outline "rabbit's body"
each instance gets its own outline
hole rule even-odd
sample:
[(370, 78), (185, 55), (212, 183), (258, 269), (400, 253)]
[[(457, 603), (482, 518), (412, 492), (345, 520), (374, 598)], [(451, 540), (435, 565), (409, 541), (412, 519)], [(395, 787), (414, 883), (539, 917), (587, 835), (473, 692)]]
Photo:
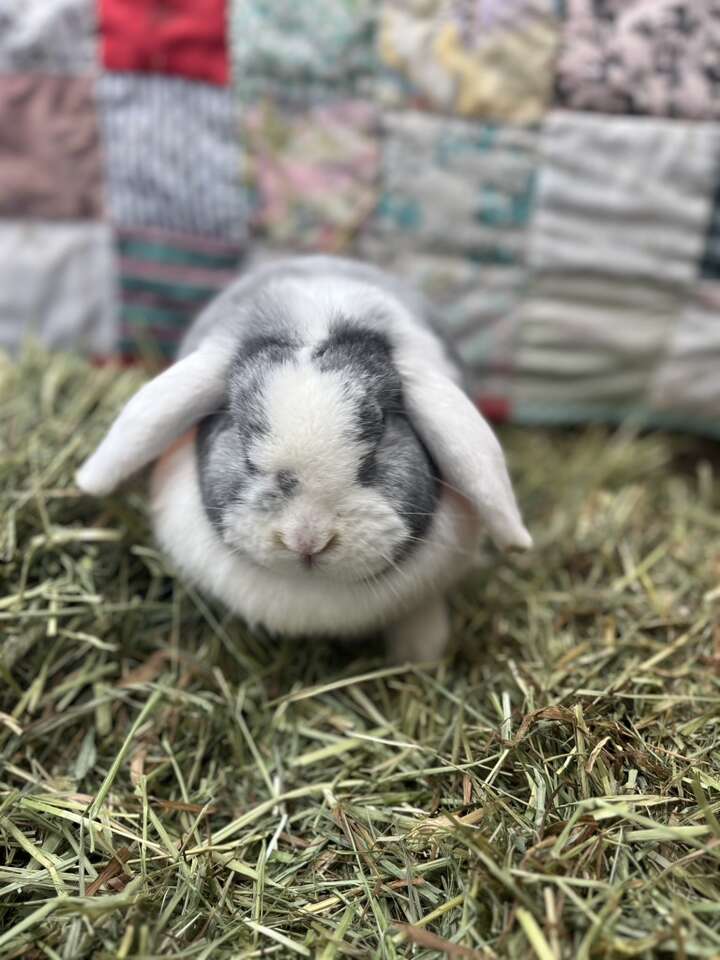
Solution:
[(486, 528), (501, 546), (528, 547), (498, 442), (460, 388), (461, 372), (432, 328), (431, 309), (421, 297), (375, 268), (326, 256), (285, 260), (256, 270), (233, 284), (200, 316), (185, 338), (178, 363), (134, 397), (78, 480), (95, 493), (111, 488), (126, 474), (161, 453), (152, 478), (152, 510), (158, 540), (185, 576), (249, 621), (288, 635), (361, 634), (383, 626), (388, 630), (396, 659), (433, 657), (441, 654), (449, 630), (442, 594), (471, 565)]

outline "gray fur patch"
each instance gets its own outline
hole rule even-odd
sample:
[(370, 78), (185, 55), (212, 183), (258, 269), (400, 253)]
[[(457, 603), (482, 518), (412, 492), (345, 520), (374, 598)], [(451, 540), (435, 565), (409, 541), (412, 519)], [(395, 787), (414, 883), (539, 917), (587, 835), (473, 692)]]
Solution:
[(409, 537), (393, 557), (396, 562), (408, 554), (429, 529), (439, 496), (439, 481), (437, 468), (409, 422), (403, 415), (392, 414), (387, 420), (382, 440), (372, 454), (372, 466), (364, 468), (370, 475), (369, 485), (379, 488), (405, 522), (409, 531)]
[(269, 427), (267, 416), (262, 400), (263, 387), (269, 370), (278, 364), (292, 363), (301, 344), (281, 334), (261, 333), (244, 338), (233, 360), (229, 376), (229, 408), (241, 432), (247, 437), (267, 434)]
[(226, 411), (205, 418), (198, 426), (196, 442), (198, 477), (202, 501), (206, 514), (216, 531), (222, 536), (224, 531), (223, 519), (228, 508), (240, 499), (251, 478), (251, 474), (246, 465), (242, 445), (234, 418)]
[(321, 370), (346, 370), (350, 382), (363, 384), (386, 409), (399, 402), (401, 395), (401, 380), (392, 360), (392, 349), (389, 339), (381, 332), (343, 318), (339, 318), (331, 324), (329, 336), (313, 350), (313, 358)]
[(344, 318), (339, 318), (330, 326), (330, 335), (313, 351), (313, 359), (321, 370), (343, 371), (347, 376), (347, 383), (353, 387), (353, 401), (357, 408), (358, 439), (365, 442), (378, 443), (383, 435), (385, 417), (402, 409), (402, 387), (400, 377), (393, 363), (391, 346), (387, 337), (381, 332), (361, 326)]
[(198, 472), (203, 505), (210, 520), (222, 536), (223, 518), (239, 501), (248, 499), (258, 511), (270, 510), (294, 491), (298, 480), (285, 470), (273, 478), (263, 478), (248, 454), (253, 439), (268, 433), (270, 427), (263, 401), (263, 389), (268, 372), (278, 364), (292, 363), (301, 345), (292, 333), (288, 318), (281, 304), (269, 294), (259, 293), (252, 305), (252, 333), (241, 339), (232, 362), (228, 378), (228, 409), (199, 423), (197, 439)]
[(299, 485), (299, 479), (289, 470), (282, 470), (277, 473), (276, 480), (279, 490), (286, 496), (290, 496), (295, 492)]

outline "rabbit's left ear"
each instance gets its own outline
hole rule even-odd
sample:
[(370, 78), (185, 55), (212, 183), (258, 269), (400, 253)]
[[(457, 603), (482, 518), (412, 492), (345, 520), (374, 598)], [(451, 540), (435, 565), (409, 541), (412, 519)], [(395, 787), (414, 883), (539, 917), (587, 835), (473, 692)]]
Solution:
[(434, 459), (443, 478), (467, 499), (477, 512), (497, 546), (507, 550), (526, 550), (532, 548), (532, 538), (523, 523), (510, 480), (503, 452), (495, 435), (477, 408), (463, 391), (448, 377), (429, 369), (401, 369), (406, 407), (410, 418)]
[(125, 479), (164, 452), (171, 443), (202, 418), (219, 409), (223, 402), (228, 358), (226, 350), (206, 346), (198, 349), (143, 386), (123, 408), (99, 446), (76, 473), (76, 482), (83, 491), (98, 496), (110, 493)]

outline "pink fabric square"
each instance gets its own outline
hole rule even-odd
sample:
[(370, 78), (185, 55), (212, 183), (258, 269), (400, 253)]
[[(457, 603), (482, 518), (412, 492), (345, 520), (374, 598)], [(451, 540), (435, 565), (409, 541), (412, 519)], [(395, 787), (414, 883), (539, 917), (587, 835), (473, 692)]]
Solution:
[(720, 0), (568, 0), (563, 43), (557, 65), (556, 85), (558, 101), (569, 108), (607, 112), (634, 113), (691, 119), (717, 120), (720, 116)]
[(92, 80), (84, 77), (33, 74), (23, 75), (0, 75), (0, 217), (60, 219), (98, 219), (102, 212), (102, 162)]

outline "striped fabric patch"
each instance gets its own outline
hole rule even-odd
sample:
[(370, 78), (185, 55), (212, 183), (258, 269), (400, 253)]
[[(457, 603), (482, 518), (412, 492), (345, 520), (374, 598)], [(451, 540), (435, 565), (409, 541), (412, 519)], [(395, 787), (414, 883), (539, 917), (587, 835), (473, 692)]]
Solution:
[(695, 286), (720, 143), (717, 128), (709, 124), (688, 125), (662, 119), (616, 117), (556, 111), (545, 124), (541, 151), (545, 162), (539, 178), (535, 213), (528, 259), (531, 275), (528, 297), (521, 306), (514, 352), (516, 375), (512, 405), (516, 418), (535, 420), (541, 410), (550, 422), (591, 419), (596, 411), (602, 420), (605, 410), (645, 409), (653, 380)]
[(708, 420), (716, 419), (720, 404), (720, 379), (717, 374), (720, 357), (720, 284), (716, 281), (706, 281), (698, 284), (684, 310), (668, 344), (664, 361), (660, 364), (650, 392), (650, 408), (654, 411), (704, 418)]
[(239, 141), (237, 105), (229, 89), (170, 76), (125, 73), (104, 73), (97, 86), (106, 166), (106, 191), (111, 218), (120, 228), (157, 228), (218, 238), (229, 243), (241, 242), (247, 234), (248, 202), (240, 179), (242, 146)]
[(240, 246), (206, 238), (148, 229), (122, 230), (117, 237), (119, 257), (121, 300), (120, 339), (119, 349), (124, 361), (140, 357), (151, 362), (173, 359), (183, 335), (200, 310), (236, 276), (243, 252)]

